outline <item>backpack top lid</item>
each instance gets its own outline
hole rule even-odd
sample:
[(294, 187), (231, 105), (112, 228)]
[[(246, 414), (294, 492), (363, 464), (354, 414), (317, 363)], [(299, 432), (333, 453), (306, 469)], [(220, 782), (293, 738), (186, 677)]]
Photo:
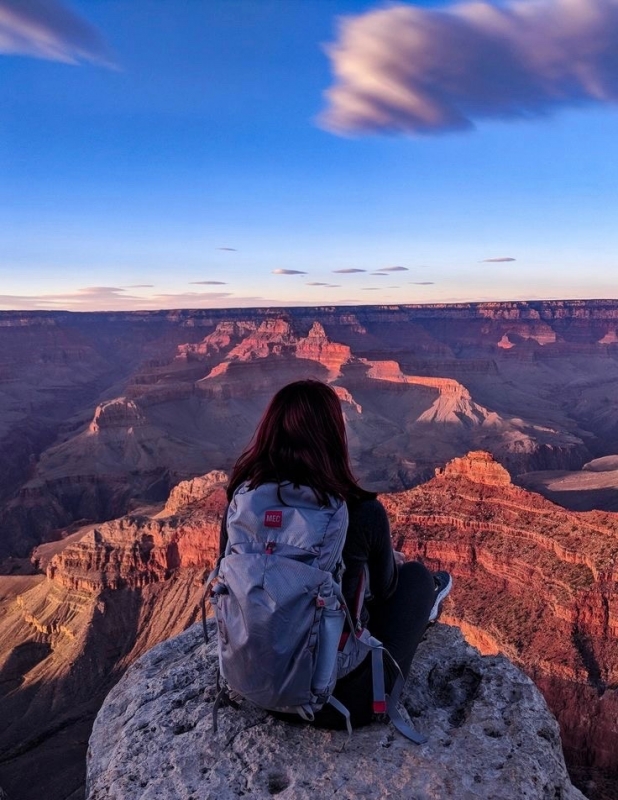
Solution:
[(240, 484), (230, 503), (227, 516), (228, 541), (226, 555), (257, 543), (283, 545), (303, 551), (306, 557), (313, 556), (314, 566), (324, 570), (332, 570), (340, 559), (348, 523), (348, 514), (345, 502), (334, 497), (329, 497), (329, 505), (320, 504), (313, 489), (286, 482), (280, 483), (263, 483), (254, 489), (249, 489), (248, 483)]

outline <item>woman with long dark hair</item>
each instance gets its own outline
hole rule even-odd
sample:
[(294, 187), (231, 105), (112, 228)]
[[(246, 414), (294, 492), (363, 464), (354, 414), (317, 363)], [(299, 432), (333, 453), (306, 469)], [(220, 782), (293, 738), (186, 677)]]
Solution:
[[(311, 487), (320, 503), (327, 503), (330, 496), (346, 502), (350, 516), (343, 554), (345, 569), (342, 586), (344, 597), (349, 608), (353, 608), (359, 586), (368, 570), (370, 599), (362, 606), (361, 619), (375, 637), (381, 641), (398, 664), (404, 676), (408, 674), (414, 653), (429, 622), (437, 618), (440, 604), (451, 588), (451, 577), (444, 572), (433, 575), (419, 562), (403, 562), (403, 555), (393, 551), (386, 511), (375, 494), (360, 487), (351, 470), (345, 426), (339, 397), (330, 386), (316, 380), (302, 380), (287, 385), (276, 393), (263, 416), (251, 442), (234, 465), (227, 492), (230, 502), (239, 487), (246, 483), (251, 490), (265, 483), (291, 484)], [(366, 658), (354, 670), (337, 682), (334, 696), (350, 710), (352, 725), (368, 724), (373, 716), (371, 658)], [(330, 727), (339, 727), (344, 723), (339, 715), (326, 706), (315, 720)], [(397, 677), (397, 671), (386, 662), (386, 691), (390, 691)], [(225, 517), (221, 529), (220, 554), (224, 554), (227, 541)]]

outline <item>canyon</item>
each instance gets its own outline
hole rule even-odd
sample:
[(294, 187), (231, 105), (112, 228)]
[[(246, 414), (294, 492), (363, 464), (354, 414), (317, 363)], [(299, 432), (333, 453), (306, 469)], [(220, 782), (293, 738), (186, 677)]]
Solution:
[[(468, 641), (486, 655), (504, 654), (535, 681), (559, 721), (564, 750), (572, 779), (589, 798), (613, 798), (618, 784), (618, 597), (618, 515), (610, 512), (572, 512), (513, 484), (507, 471), (487, 453), (477, 450), (444, 465), (432, 479), (410, 490), (380, 495), (390, 519), (394, 544), (410, 558), (421, 558), (431, 569), (449, 569), (456, 585), (444, 608), (441, 621), (458, 626)], [(3, 576), (0, 580), (0, 720), (0, 775), (10, 798), (27, 798), (21, 778), (26, 770), (46, 798), (83, 797), (86, 741), (100, 703), (130, 664), (154, 645), (195, 623), (202, 582), (216, 558), (220, 523), (225, 507), (226, 474), (216, 471), (177, 485), (165, 503), (145, 507), (114, 521), (81, 527), (59, 541), (38, 546), (32, 556), (43, 574)]]
[[(474, 448), (488, 450), (515, 476), (551, 471), (580, 471), (588, 462), (618, 453), (618, 418), (614, 399), (618, 375), (618, 304), (614, 301), (548, 301), (451, 305), (94, 313), (0, 311), (0, 558), (27, 558), (33, 546), (57, 537), (71, 523), (115, 518), (140, 504), (163, 500), (176, 483), (215, 469), (228, 469), (247, 441), (275, 388), (299, 377), (314, 377), (331, 382), (343, 401), (355, 470), (367, 486), (379, 491), (406, 489), (431, 476), (435, 467)], [(596, 508), (613, 502), (614, 491), (600, 487), (591, 501)], [(580, 480), (568, 494), (586, 505), (587, 480)], [(541, 475), (533, 488), (551, 494)], [(2, 566), (4, 572), (17, 568), (15, 562)]]
[(130, 664), (153, 645), (193, 624), (201, 586), (217, 551), (226, 475), (276, 388), (294, 379), (311, 377), (330, 382), (342, 401), (354, 469), (364, 485), (379, 492), (390, 516), (395, 542), (408, 555), (453, 572), (457, 585), (444, 613), (482, 653), (504, 653), (539, 685), (559, 721), (569, 768), (576, 783), (590, 798), (614, 797), (618, 780), (616, 713), (618, 625), (614, 563), (618, 554), (617, 475), (618, 457), (618, 301), (547, 301), (456, 305), (71, 314), (64, 312), (0, 312), (0, 783), (12, 800), (27, 800), (22, 776), (29, 773), (40, 797), (82, 799), (86, 742), (97, 708)]

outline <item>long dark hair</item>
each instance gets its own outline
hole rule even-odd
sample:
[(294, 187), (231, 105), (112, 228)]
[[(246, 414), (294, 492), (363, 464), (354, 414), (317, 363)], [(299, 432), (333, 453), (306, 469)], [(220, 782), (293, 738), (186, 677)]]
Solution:
[(264, 414), (249, 445), (238, 459), (233, 469), (227, 492), (229, 501), (239, 485), (247, 481), (251, 489), (268, 482), (290, 482), (296, 485), (310, 486), (321, 503), (326, 504), (330, 495), (349, 501), (375, 498), (375, 494), (361, 489), (350, 468), (346, 430), (339, 398), (331, 387), (317, 380), (302, 380), (286, 385), (275, 394)]

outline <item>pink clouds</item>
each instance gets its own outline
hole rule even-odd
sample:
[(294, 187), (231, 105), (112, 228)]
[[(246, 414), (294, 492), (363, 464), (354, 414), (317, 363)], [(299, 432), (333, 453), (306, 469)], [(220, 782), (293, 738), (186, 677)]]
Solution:
[(544, 115), (561, 107), (618, 101), (618, 0), (514, 0), (497, 6), (481, 0), (434, 9), (397, 5), (340, 20), (338, 41), (328, 48), (336, 82), (326, 93), (328, 105), (320, 120), (325, 127), (337, 133), (406, 132), (427, 133), (470, 128), (482, 118), (524, 118)]
[(84, 61), (89, 61), (104, 66), (113, 66), (108, 50), (101, 36), (95, 28), (57, 0), (0, 0), (0, 54), (13, 55), (22, 55), (74, 64)]

